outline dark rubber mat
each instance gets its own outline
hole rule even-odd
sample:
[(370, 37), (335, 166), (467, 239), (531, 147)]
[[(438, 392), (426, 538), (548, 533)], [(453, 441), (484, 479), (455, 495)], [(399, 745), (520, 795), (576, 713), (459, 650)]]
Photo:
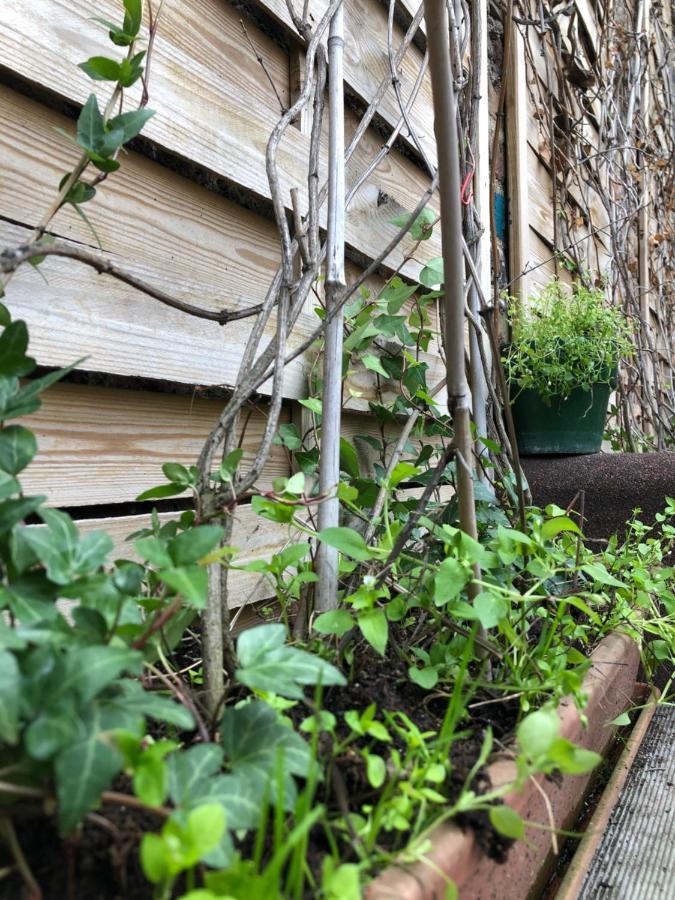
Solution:
[(675, 706), (660, 706), (656, 710), (582, 887), (577, 900), (675, 900)]

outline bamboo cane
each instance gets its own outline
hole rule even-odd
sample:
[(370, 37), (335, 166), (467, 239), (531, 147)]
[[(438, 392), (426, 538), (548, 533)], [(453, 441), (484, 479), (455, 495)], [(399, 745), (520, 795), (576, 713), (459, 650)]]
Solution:
[[(345, 285), (344, 259), (345, 207), (343, 60), (344, 41), (343, 5), (336, 10), (331, 22), (328, 43), (329, 77), (329, 163), (326, 274), (326, 306), (329, 313), (333, 310)], [(318, 519), (319, 530), (339, 526), (339, 502), (336, 492), (339, 476), (340, 437), (342, 392), (343, 316), (342, 311), (330, 318), (326, 328), (325, 339), (319, 477), (321, 495), (329, 497), (319, 505)], [(322, 542), (319, 546), (317, 564), (318, 576), (315, 609), (322, 612), (337, 607), (338, 554), (336, 549)]]
[[(448, 405), (453, 421), (456, 453), (456, 477), (460, 528), (474, 539), (477, 535), (473, 482), (473, 445), (470, 420), (471, 398), (465, 372), (464, 355), (464, 271), (456, 101), (451, 68), (449, 38), (449, 21), (445, 0), (424, 0), (434, 112), (434, 128), (437, 145), (441, 215), (442, 252), (444, 264), (444, 339), (447, 373)], [(476, 595), (475, 584), (469, 585), (469, 600)], [(480, 578), (480, 569), (475, 566), (475, 577)]]

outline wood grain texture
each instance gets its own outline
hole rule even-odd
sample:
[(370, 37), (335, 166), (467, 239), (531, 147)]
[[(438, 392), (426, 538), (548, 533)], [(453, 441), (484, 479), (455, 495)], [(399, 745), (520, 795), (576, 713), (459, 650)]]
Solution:
[[(181, 4), (167, 4), (156, 43), (152, 69), (151, 106), (157, 112), (143, 133), (158, 145), (263, 198), (271, 197), (265, 169), (265, 150), (268, 138), (280, 114), (273, 92), (244, 37), (237, 11), (222, 0), (188, 0)], [(0, 54), (4, 65), (25, 78), (42, 85), (73, 102), (82, 103), (92, 90), (92, 82), (75, 66), (89, 55), (112, 52), (104, 28), (91, 21), (89, 0), (9, 0), (0, 7)], [(414, 208), (419, 197), (418, 184), (429, 184), (416, 165), (393, 152), (369, 179), (347, 218), (347, 240), (350, 246), (372, 260), (397, 231), (388, 221), (397, 211)], [(289, 128), (278, 149), (278, 167), (282, 199), (289, 204), (291, 187), (297, 187), (304, 197), (309, 140), (298, 128)], [(248, 32), (271, 70), (275, 84), (283, 68), (288, 85), (289, 61), (285, 53), (251, 25)], [(96, 13), (115, 20), (119, 15), (119, 5), (113, 0), (100, 0)], [(348, 179), (363, 170), (364, 158), (372, 151), (362, 147), (349, 164)], [(420, 261), (439, 255), (439, 242), (433, 239), (425, 243), (417, 255)], [(387, 263), (394, 268), (404, 260), (412, 242), (406, 241), (391, 254)], [(410, 259), (404, 270), (413, 277), (419, 270), (420, 264)], [(132, 105), (141, 87), (133, 87), (129, 93)], [(373, 131), (371, 142), (381, 143)], [(364, 215), (364, 202), (370, 214)], [(382, 197), (388, 201), (383, 210)]]
[[(107, 255), (134, 274), (181, 299), (211, 309), (239, 309), (261, 302), (279, 260), (277, 235), (272, 223), (132, 152), (125, 157), (121, 168), (86, 208)], [(51, 258), (42, 267), (47, 283), (28, 267), (14, 276), (7, 299), (15, 315), (25, 317), (31, 327), (33, 347), (41, 363), (61, 365), (87, 355), (87, 369), (207, 385), (234, 383), (251, 320), (235, 321), (224, 328), (177, 313), (105, 276), (99, 276), (72, 261)], [(64, 118), (5, 88), (0, 89), (0, 246), (18, 244), (29, 238), (29, 230), (7, 222), (37, 223), (52, 199), (61, 174), (72, 167), (73, 147), (53, 129), (73, 126)], [(384, 231), (401, 208), (389, 193), (381, 195), (368, 181), (353, 200), (353, 215)], [(53, 228), (59, 236), (90, 245), (94, 239), (89, 229), (71, 208), (60, 211)], [(303, 360), (298, 360), (285, 369), (285, 396), (304, 396)], [(318, 323), (310, 302), (291, 336), (290, 347), (297, 346)], [(399, 177), (389, 157), (381, 164), (382, 184), (391, 192)], [(377, 151), (377, 141), (368, 133), (359, 163), (365, 167), (368, 154)], [(48, 136), (52, 142), (48, 154), (41, 151)], [(274, 318), (266, 332), (271, 337)]]
[[(387, 33), (387, 7), (371, 0), (345, 0), (344, 9), (345, 46), (344, 50), (345, 84), (368, 105), (376, 92), (383, 78), (390, 78)], [(436, 164), (436, 151), (433, 130), (433, 115), (430, 78), (427, 74), (409, 113), (409, 118), (425, 151), (432, 162)], [(413, 44), (404, 56), (399, 73), (401, 92), (405, 102), (410, 96), (424, 56)], [(293, 35), (297, 35), (285, 0), (253, 0)], [(391, 84), (378, 109), (378, 114), (391, 126), (396, 125), (400, 116), (400, 110)], [(329, 5), (327, 0), (311, 0), (308, 9), (311, 21), (318, 22)], [(395, 54), (405, 35), (405, 30), (394, 22), (393, 33), (393, 53)], [(401, 138), (409, 147), (417, 152), (414, 143), (404, 127)], [(301, 15), (302, 7), (299, 3), (295, 5)], [(417, 7), (410, 12), (413, 17)]]
[[(270, 522), (255, 515), (250, 506), (240, 506), (236, 511), (233, 528), (232, 545), (244, 551), (237, 558), (237, 564), (243, 565), (255, 559), (270, 559), (273, 554), (280, 551), (288, 542), (288, 529), (278, 524)], [(105, 531), (111, 536), (114, 545), (110, 559), (138, 559), (133, 548), (133, 542), (127, 542), (126, 538), (137, 531), (150, 526), (150, 515), (112, 517), (96, 519), (75, 520), (82, 535), (94, 531)], [(229, 578), (229, 607), (236, 608), (270, 598), (274, 593), (267, 580), (258, 573), (243, 572), (231, 570)], [(164, 523), (178, 517), (178, 513), (161, 513), (160, 520)]]
[[(223, 405), (221, 401), (166, 394), (69, 384), (52, 386), (44, 395), (42, 408), (22, 422), (36, 433), (40, 450), (22, 478), (27, 493), (48, 495), (50, 505), (70, 507), (133, 501), (140, 492), (166, 481), (160, 467), (166, 462), (178, 462), (186, 466), (194, 464), (209, 431)], [(260, 442), (265, 423), (264, 408), (252, 411), (244, 436), (244, 465), (251, 462)], [(258, 487), (269, 487), (274, 477), (290, 475), (289, 463), (283, 448), (274, 446)]]

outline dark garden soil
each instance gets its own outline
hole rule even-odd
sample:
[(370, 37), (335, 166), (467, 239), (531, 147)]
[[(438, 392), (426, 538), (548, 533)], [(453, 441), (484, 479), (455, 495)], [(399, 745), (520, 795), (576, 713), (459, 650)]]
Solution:
[[(585, 535), (592, 540), (606, 540), (614, 533), (623, 534), (634, 509), (642, 509), (640, 519), (646, 524), (652, 524), (656, 513), (663, 509), (665, 496), (675, 496), (675, 452), (666, 451), (641, 454), (624, 453), (550, 457), (537, 456), (523, 457), (522, 467), (530, 485), (534, 504), (543, 507), (550, 503), (566, 508), (580, 491), (584, 491)], [(580, 509), (577, 502), (574, 509)]]
[[(53, 819), (26, 809), (27, 817), (16, 824), (18, 838), (35, 877), (43, 891), (43, 900), (150, 900), (153, 890), (143, 875), (138, 858), (138, 848), (144, 831), (159, 830), (161, 821), (149, 813), (107, 804), (88, 818), (75, 838), (65, 841), (59, 836)], [(368, 645), (359, 645), (355, 651), (353, 670), (359, 674), (347, 687), (327, 689), (322, 707), (334, 713), (341, 724), (343, 712), (352, 709), (363, 711), (373, 701), (379, 709), (402, 712), (422, 731), (439, 732), (448, 699), (423, 690), (409, 680), (404, 663), (392, 656), (382, 660)], [(463, 722), (461, 727), (472, 727), (472, 733), (454, 742), (451, 749), (452, 775), (442, 790), (451, 800), (458, 795), (480, 751), (485, 728), (490, 725), (497, 740), (507, 743), (512, 736), (517, 717), (517, 705), (507, 702), (478, 707), (472, 722)], [(346, 812), (346, 802), (352, 810), (375, 799), (377, 794), (367, 781), (364, 763), (356, 751), (349, 750), (336, 761), (331, 778), (326, 779), (316, 799), (338, 814)], [(480, 845), (488, 855), (499, 861), (503, 860), (511, 842), (496, 833), (484, 813), (472, 813), (457, 821), (460, 826), (474, 831)], [(14, 872), (0, 879), (0, 900), (34, 900), (25, 891), (18, 873)], [(321, 830), (317, 828), (312, 834), (308, 854), (310, 864), (319, 874), (323, 855), (327, 850)], [(405, 834), (391, 834), (388, 851), (405, 847)], [(483, 792), (491, 786), (480, 772), (473, 782), (474, 791)], [(300, 722), (309, 713), (308, 708), (298, 706), (289, 713)], [(12, 865), (4, 846), (0, 845), (0, 869)], [(121, 779), (114, 786), (115, 790), (130, 793), (130, 786)], [(349, 861), (350, 845), (344, 847), (344, 861)], [(473, 702), (491, 698), (477, 694)], [(189, 648), (187, 657), (191, 656), (196, 648)]]

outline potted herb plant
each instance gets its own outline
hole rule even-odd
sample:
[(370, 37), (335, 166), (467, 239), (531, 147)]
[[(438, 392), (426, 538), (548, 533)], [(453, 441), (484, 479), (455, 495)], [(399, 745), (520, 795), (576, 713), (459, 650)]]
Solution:
[(631, 353), (628, 325), (622, 310), (608, 303), (603, 288), (589, 287), (579, 280), (569, 287), (554, 280), (538, 296), (529, 298), (526, 304), (515, 303), (512, 308), (512, 342), (505, 348), (503, 356), (519, 450), (523, 455), (546, 454), (581, 454), (598, 452), (601, 447), (610, 393), (615, 385), (618, 362)]

